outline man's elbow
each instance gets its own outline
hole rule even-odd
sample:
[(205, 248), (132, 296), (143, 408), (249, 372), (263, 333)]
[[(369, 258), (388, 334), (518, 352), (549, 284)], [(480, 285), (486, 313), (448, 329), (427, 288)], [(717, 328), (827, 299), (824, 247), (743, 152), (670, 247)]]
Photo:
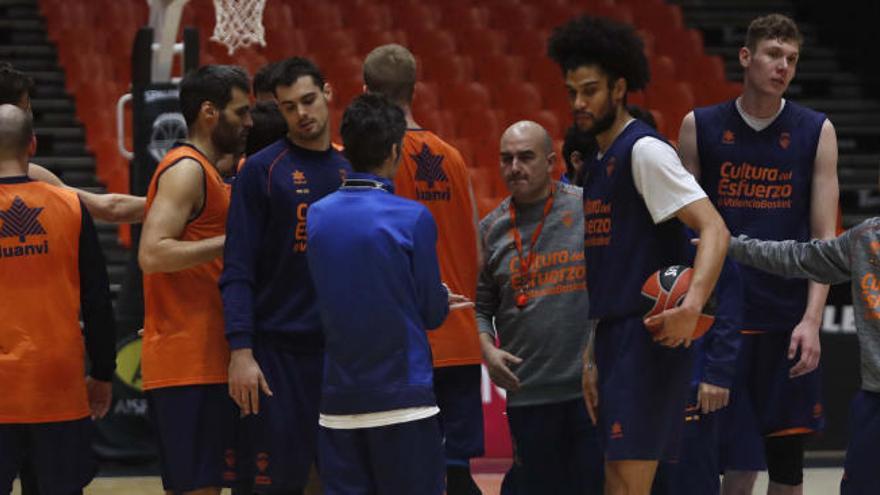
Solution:
[(138, 253), (138, 262), (142, 272), (146, 274), (156, 273), (161, 271), (161, 264), (157, 256), (149, 249), (142, 245)]

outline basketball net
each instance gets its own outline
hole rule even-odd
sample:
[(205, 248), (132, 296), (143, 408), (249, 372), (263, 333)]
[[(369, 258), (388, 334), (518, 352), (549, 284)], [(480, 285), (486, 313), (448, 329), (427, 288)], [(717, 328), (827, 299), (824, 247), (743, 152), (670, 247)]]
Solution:
[(262, 20), (266, 0), (213, 0), (215, 11), (215, 27), (211, 40), (222, 43), (227, 46), (229, 55), (233, 54), (238, 48), (249, 46), (253, 44), (266, 45)]

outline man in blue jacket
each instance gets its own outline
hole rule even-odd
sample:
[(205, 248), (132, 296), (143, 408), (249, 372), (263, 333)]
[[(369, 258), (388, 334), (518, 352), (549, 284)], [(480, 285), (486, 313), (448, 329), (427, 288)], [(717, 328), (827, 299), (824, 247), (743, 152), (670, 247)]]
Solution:
[(399, 164), (406, 123), (402, 110), (381, 96), (368, 93), (357, 98), (346, 110), (340, 127), (346, 155), (355, 171), (349, 175), (339, 190), (312, 205), (307, 216), (308, 264), (312, 274), (325, 336), (325, 361), (320, 413), (319, 462), (326, 494), (375, 493), (440, 495), (444, 490), (445, 464), (434, 396), (431, 352), (425, 330), (437, 328), (444, 322), (451, 305), (468, 302), (463, 297), (450, 294), (441, 282), (436, 251), (437, 229), (429, 210), (419, 203), (393, 195), (393, 178)]

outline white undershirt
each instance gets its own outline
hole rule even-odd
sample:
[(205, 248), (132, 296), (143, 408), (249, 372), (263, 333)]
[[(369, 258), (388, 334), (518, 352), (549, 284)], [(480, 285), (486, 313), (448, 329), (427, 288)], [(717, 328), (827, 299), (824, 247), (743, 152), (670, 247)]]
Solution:
[(736, 108), (742, 118), (747, 124), (750, 127), (757, 132), (759, 132), (770, 126), (781, 113), (785, 107), (786, 101), (783, 97), (781, 104), (777, 112), (772, 117), (766, 118), (760, 118), (747, 114), (742, 107), (741, 101), (742, 97), (738, 97), (735, 101)]
[(319, 425), (331, 429), (348, 429), (371, 428), (416, 421), (434, 416), (439, 413), (439, 408), (435, 406), (424, 406), (369, 413), (344, 415), (319, 414)]
[(654, 137), (647, 136), (637, 140), (633, 146), (631, 158), (633, 179), (635, 187), (644, 200), (646, 206), (655, 224), (661, 223), (671, 218), (682, 208), (707, 196), (691, 173), (683, 166), (675, 149), (668, 144)]

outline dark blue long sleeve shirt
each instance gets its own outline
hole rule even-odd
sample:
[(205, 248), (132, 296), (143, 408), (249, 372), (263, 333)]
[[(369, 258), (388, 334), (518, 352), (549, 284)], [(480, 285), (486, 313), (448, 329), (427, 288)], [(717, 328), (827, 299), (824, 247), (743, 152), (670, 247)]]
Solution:
[[(733, 386), (738, 355), (740, 347), (744, 305), (744, 288), (738, 264), (726, 257), (713, 294), (716, 302), (714, 323), (708, 332), (701, 338), (694, 342), (694, 371), (692, 381), (695, 385), (703, 382), (729, 389)], [(692, 231), (688, 230), (688, 237), (695, 237)], [(695, 254), (695, 250), (691, 249), (691, 262)]]
[(323, 345), (320, 319), (315, 302), (315, 293), (307, 263), (306, 214), (310, 205), (337, 189), (351, 168), (344, 157), (332, 148), (321, 152), (304, 149), (283, 138), (250, 157), (233, 183), (231, 200), (227, 222), (227, 234), (224, 252), (224, 268), (220, 281), (227, 338), (231, 349), (251, 348), (255, 331), (288, 337), (291, 347), (305, 351), (320, 351)]
[(308, 214), (309, 265), (315, 285), (326, 341), (321, 412), (325, 414), (358, 414), (434, 405), (431, 353), (425, 329), (440, 327), (448, 312), (448, 293), (441, 283), (436, 251), (437, 229), (429, 210), (421, 204), (395, 195), (390, 181), (372, 175), (352, 173), (343, 188), (313, 205)]

